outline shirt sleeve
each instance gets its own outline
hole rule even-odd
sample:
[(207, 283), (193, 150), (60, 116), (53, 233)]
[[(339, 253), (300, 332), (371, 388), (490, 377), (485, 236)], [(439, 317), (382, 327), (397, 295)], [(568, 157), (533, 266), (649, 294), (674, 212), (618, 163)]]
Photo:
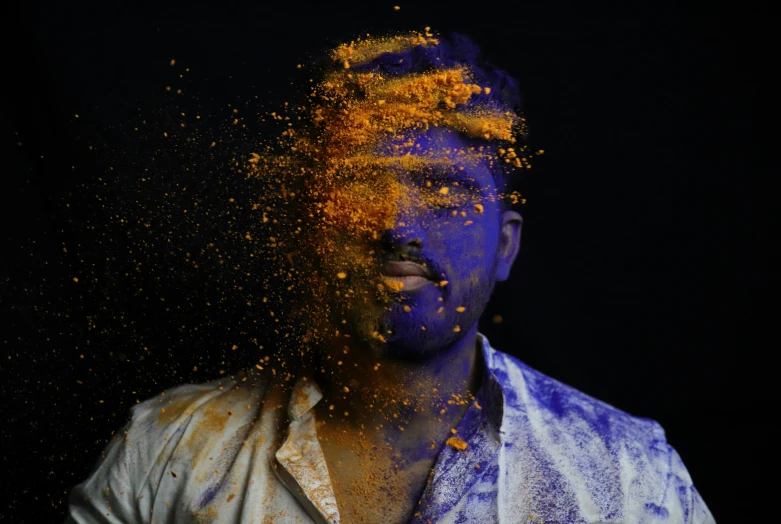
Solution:
[(715, 524), (715, 519), (697, 490), (694, 486), (690, 476), (676, 450), (670, 446), (670, 470), (668, 478), (666, 498), (682, 517), (681, 522), (688, 524)]
[[(182, 422), (202, 403), (208, 401), (215, 392), (221, 392), (228, 378), (205, 385), (186, 384), (173, 388), (132, 407), (130, 422), (112, 437), (87, 480), (73, 488), (69, 500), (69, 511), (66, 524), (119, 523), (143, 524), (153, 521), (153, 509), (155, 524), (166, 524), (176, 517), (165, 507), (154, 510), (163, 471), (176, 447), (178, 440), (170, 437), (184, 427)], [(160, 415), (166, 412), (167, 407), (168, 411), (165, 420), (160, 421)], [(175, 494), (167, 493), (175, 498)]]
[(122, 523), (144, 523), (149, 521), (146, 515), (142, 515), (133, 486), (134, 461), (130, 454), (127, 436), (129, 425), (118, 432), (106, 447), (88, 479), (74, 488), (69, 498), (69, 511), (65, 524)]

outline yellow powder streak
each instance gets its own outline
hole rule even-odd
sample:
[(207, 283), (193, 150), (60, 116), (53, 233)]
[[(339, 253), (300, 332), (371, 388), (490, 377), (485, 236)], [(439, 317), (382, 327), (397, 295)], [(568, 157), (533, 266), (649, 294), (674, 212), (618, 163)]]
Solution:
[(349, 44), (342, 44), (332, 51), (330, 56), (336, 62), (340, 62), (349, 61), (349, 63), (357, 65), (366, 63), (385, 53), (397, 53), (418, 45), (430, 46), (434, 46), (440, 43), (438, 39), (422, 35), (416, 32), (409, 35), (398, 35), (387, 37), (360, 40), (352, 42)]

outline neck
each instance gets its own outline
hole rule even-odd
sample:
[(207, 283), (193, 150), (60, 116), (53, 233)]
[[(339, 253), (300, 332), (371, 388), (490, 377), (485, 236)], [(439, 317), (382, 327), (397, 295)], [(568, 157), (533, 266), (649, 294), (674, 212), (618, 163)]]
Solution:
[(418, 360), (377, 359), (374, 352), (355, 343), (354, 339), (341, 337), (331, 345), (314, 377), (325, 395), (317, 407), (317, 419), (331, 426), (346, 430), (351, 429), (366, 435), (377, 435), (398, 442), (410, 439), (440, 442), (459, 421), (476, 394), (482, 380), (482, 359), (478, 357), (476, 345), (477, 327), (477, 322), (458, 341), (430, 357)]

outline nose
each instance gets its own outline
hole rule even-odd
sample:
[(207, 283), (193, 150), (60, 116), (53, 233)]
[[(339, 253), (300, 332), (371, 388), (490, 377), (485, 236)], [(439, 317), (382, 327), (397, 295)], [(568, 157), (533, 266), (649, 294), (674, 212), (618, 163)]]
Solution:
[(422, 251), (426, 242), (425, 234), (422, 226), (420, 214), (405, 206), (400, 206), (394, 225), (383, 233), (381, 240), (385, 249), (390, 252), (394, 252), (402, 254), (412, 254)]

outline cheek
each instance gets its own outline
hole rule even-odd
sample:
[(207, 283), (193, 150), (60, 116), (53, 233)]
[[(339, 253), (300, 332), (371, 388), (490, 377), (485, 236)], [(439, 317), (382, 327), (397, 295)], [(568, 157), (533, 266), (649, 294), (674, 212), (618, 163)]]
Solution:
[(443, 266), (451, 279), (458, 280), (474, 278), (482, 278), (493, 266), (497, 247), (498, 233), (498, 217), (482, 214), (468, 213), (463, 217), (460, 212), (456, 217), (450, 216), (445, 219), (441, 219), (429, 235), (430, 250)]

